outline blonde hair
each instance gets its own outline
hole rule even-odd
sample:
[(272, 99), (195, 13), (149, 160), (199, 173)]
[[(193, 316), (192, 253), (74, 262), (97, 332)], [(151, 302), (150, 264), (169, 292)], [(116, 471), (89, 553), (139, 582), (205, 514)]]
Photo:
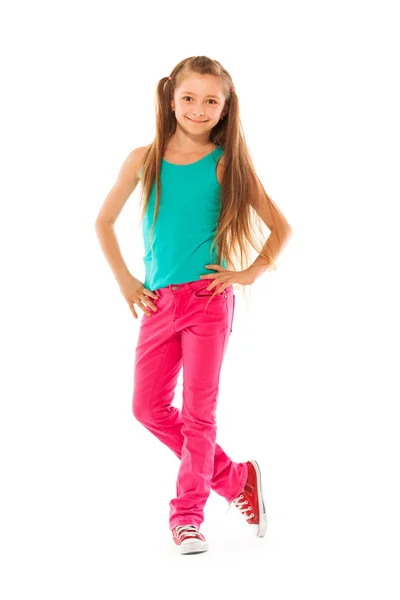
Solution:
[[(221, 185), (221, 207), (216, 234), (211, 249), (218, 244), (218, 265), (225, 259), (228, 270), (244, 270), (251, 265), (250, 246), (269, 262), (274, 271), (277, 267), (271, 256), (261, 250), (266, 241), (263, 231), (264, 223), (249, 202), (249, 197), (255, 202), (271, 202), (257, 175), (244, 137), (239, 114), (239, 102), (236, 93), (230, 89), (234, 87), (230, 75), (219, 62), (204, 56), (188, 57), (176, 65), (169, 77), (164, 77), (159, 81), (156, 91), (156, 131), (155, 138), (145, 154), (142, 171), (142, 191), (141, 196), (142, 210), (140, 218), (141, 224), (146, 213), (152, 188), (156, 180), (156, 198), (153, 224), (150, 237), (153, 257), (152, 236), (159, 209), (161, 160), (168, 142), (176, 130), (176, 118), (170, 107), (175, 88), (190, 74), (211, 75), (218, 77), (222, 83), (228, 114), (210, 131), (210, 141), (224, 149), (224, 160), (223, 179)], [(219, 291), (217, 285), (215, 293)], [(260, 236), (259, 242), (256, 235)]]

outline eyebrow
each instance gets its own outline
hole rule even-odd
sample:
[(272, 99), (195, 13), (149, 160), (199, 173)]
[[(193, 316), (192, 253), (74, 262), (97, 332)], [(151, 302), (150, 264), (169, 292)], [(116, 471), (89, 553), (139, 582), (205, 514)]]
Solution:
[[(182, 94), (186, 94), (195, 96), (196, 94), (192, 92), (187, 91), (184, 91), (180, 93)], [(220, 99), (219, 96), (213, 95), (209, 95), (205, 97), (212, 98)]]

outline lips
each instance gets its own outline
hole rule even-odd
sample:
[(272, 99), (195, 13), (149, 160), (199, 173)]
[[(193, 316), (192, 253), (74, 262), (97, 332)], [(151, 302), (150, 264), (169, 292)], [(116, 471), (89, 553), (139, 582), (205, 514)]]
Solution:
[(204, 123), (208, 121), (198, 121), (191, 119), (187, 117), (189, 121), (190, 120), (191, 122), (198, 123)]

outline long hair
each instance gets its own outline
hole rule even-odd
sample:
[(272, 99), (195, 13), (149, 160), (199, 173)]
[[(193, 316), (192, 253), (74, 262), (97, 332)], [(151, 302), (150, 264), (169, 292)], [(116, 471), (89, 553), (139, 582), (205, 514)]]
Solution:
[[(236, 93), (230, 91), (234, 85), (230, 75), (219, 62), (204, 56), (193, 56), (185, 59), (176, 65), (169, 77), (163, 77), (158, 83), (156, 91), (156, 131), (155, 138), (144, 156), (141, 181), (142, 185), (141, 200), (142, 210), (140, 218), (141, 224), (146, 213), (152, 188), (156, 180), (156, 198), (153, 223), (150, 237), (153, 254), (152, 237), (159, 209), (160, 195), (160, 177), (161, 161), (168, 142), (176, 130), (176, 118), (170, 107), (175, 89), (185, 77), (193, 73), (201, 75), (209, 74), (218, 77), (222, 83), (225, 100), (228, 110), (227, 115), (210, 131), (210, 142), (222, 147), (224, 151), (223, 179), (221, 185), (221, 208), (215, 237), (211, 249), (216, 243), (218, 247), (218, 265), (224, 257), (228, 270), (245, 270), (251, 263), (250, 246), (259, 254), (270, 262), (271, 268), (276, 269), (276, 265), (271, 256), (261, 251), (266, 239), (263, 234), (264, 224), (248, 199), (253, 199), (253, 204), (262, 200), (259, 195), (265, 195), (264, 201), (271, 202), (255, 171), (242, 128), (239, 113), (239, 102)], [(260, 243), (256, 238), (260, 235)], [(219, 291), (217, 285), (215, 293)]]

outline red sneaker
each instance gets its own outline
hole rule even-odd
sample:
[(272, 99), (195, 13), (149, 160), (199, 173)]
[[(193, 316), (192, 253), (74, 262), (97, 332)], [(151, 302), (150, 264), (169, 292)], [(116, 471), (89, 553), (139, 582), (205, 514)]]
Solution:
[(260, 469), (258, 463), (254, 460), (247, 461), (248, 469), (248, 477), (244, 488), (239, 496), (232, 502), (241, 512), (247, 521), (253, 528), (258, 537), (264, 537), (267, 527), (266, 509), (262, 489)]
[(204, 537), (200, 532), (196, 526), (188, 524), (190, 525), (177, 526), (172, 529), (173, 540), (178, 547), (181, 554), (190, 554), (203, 552), (208, 550), (208, 544)]

